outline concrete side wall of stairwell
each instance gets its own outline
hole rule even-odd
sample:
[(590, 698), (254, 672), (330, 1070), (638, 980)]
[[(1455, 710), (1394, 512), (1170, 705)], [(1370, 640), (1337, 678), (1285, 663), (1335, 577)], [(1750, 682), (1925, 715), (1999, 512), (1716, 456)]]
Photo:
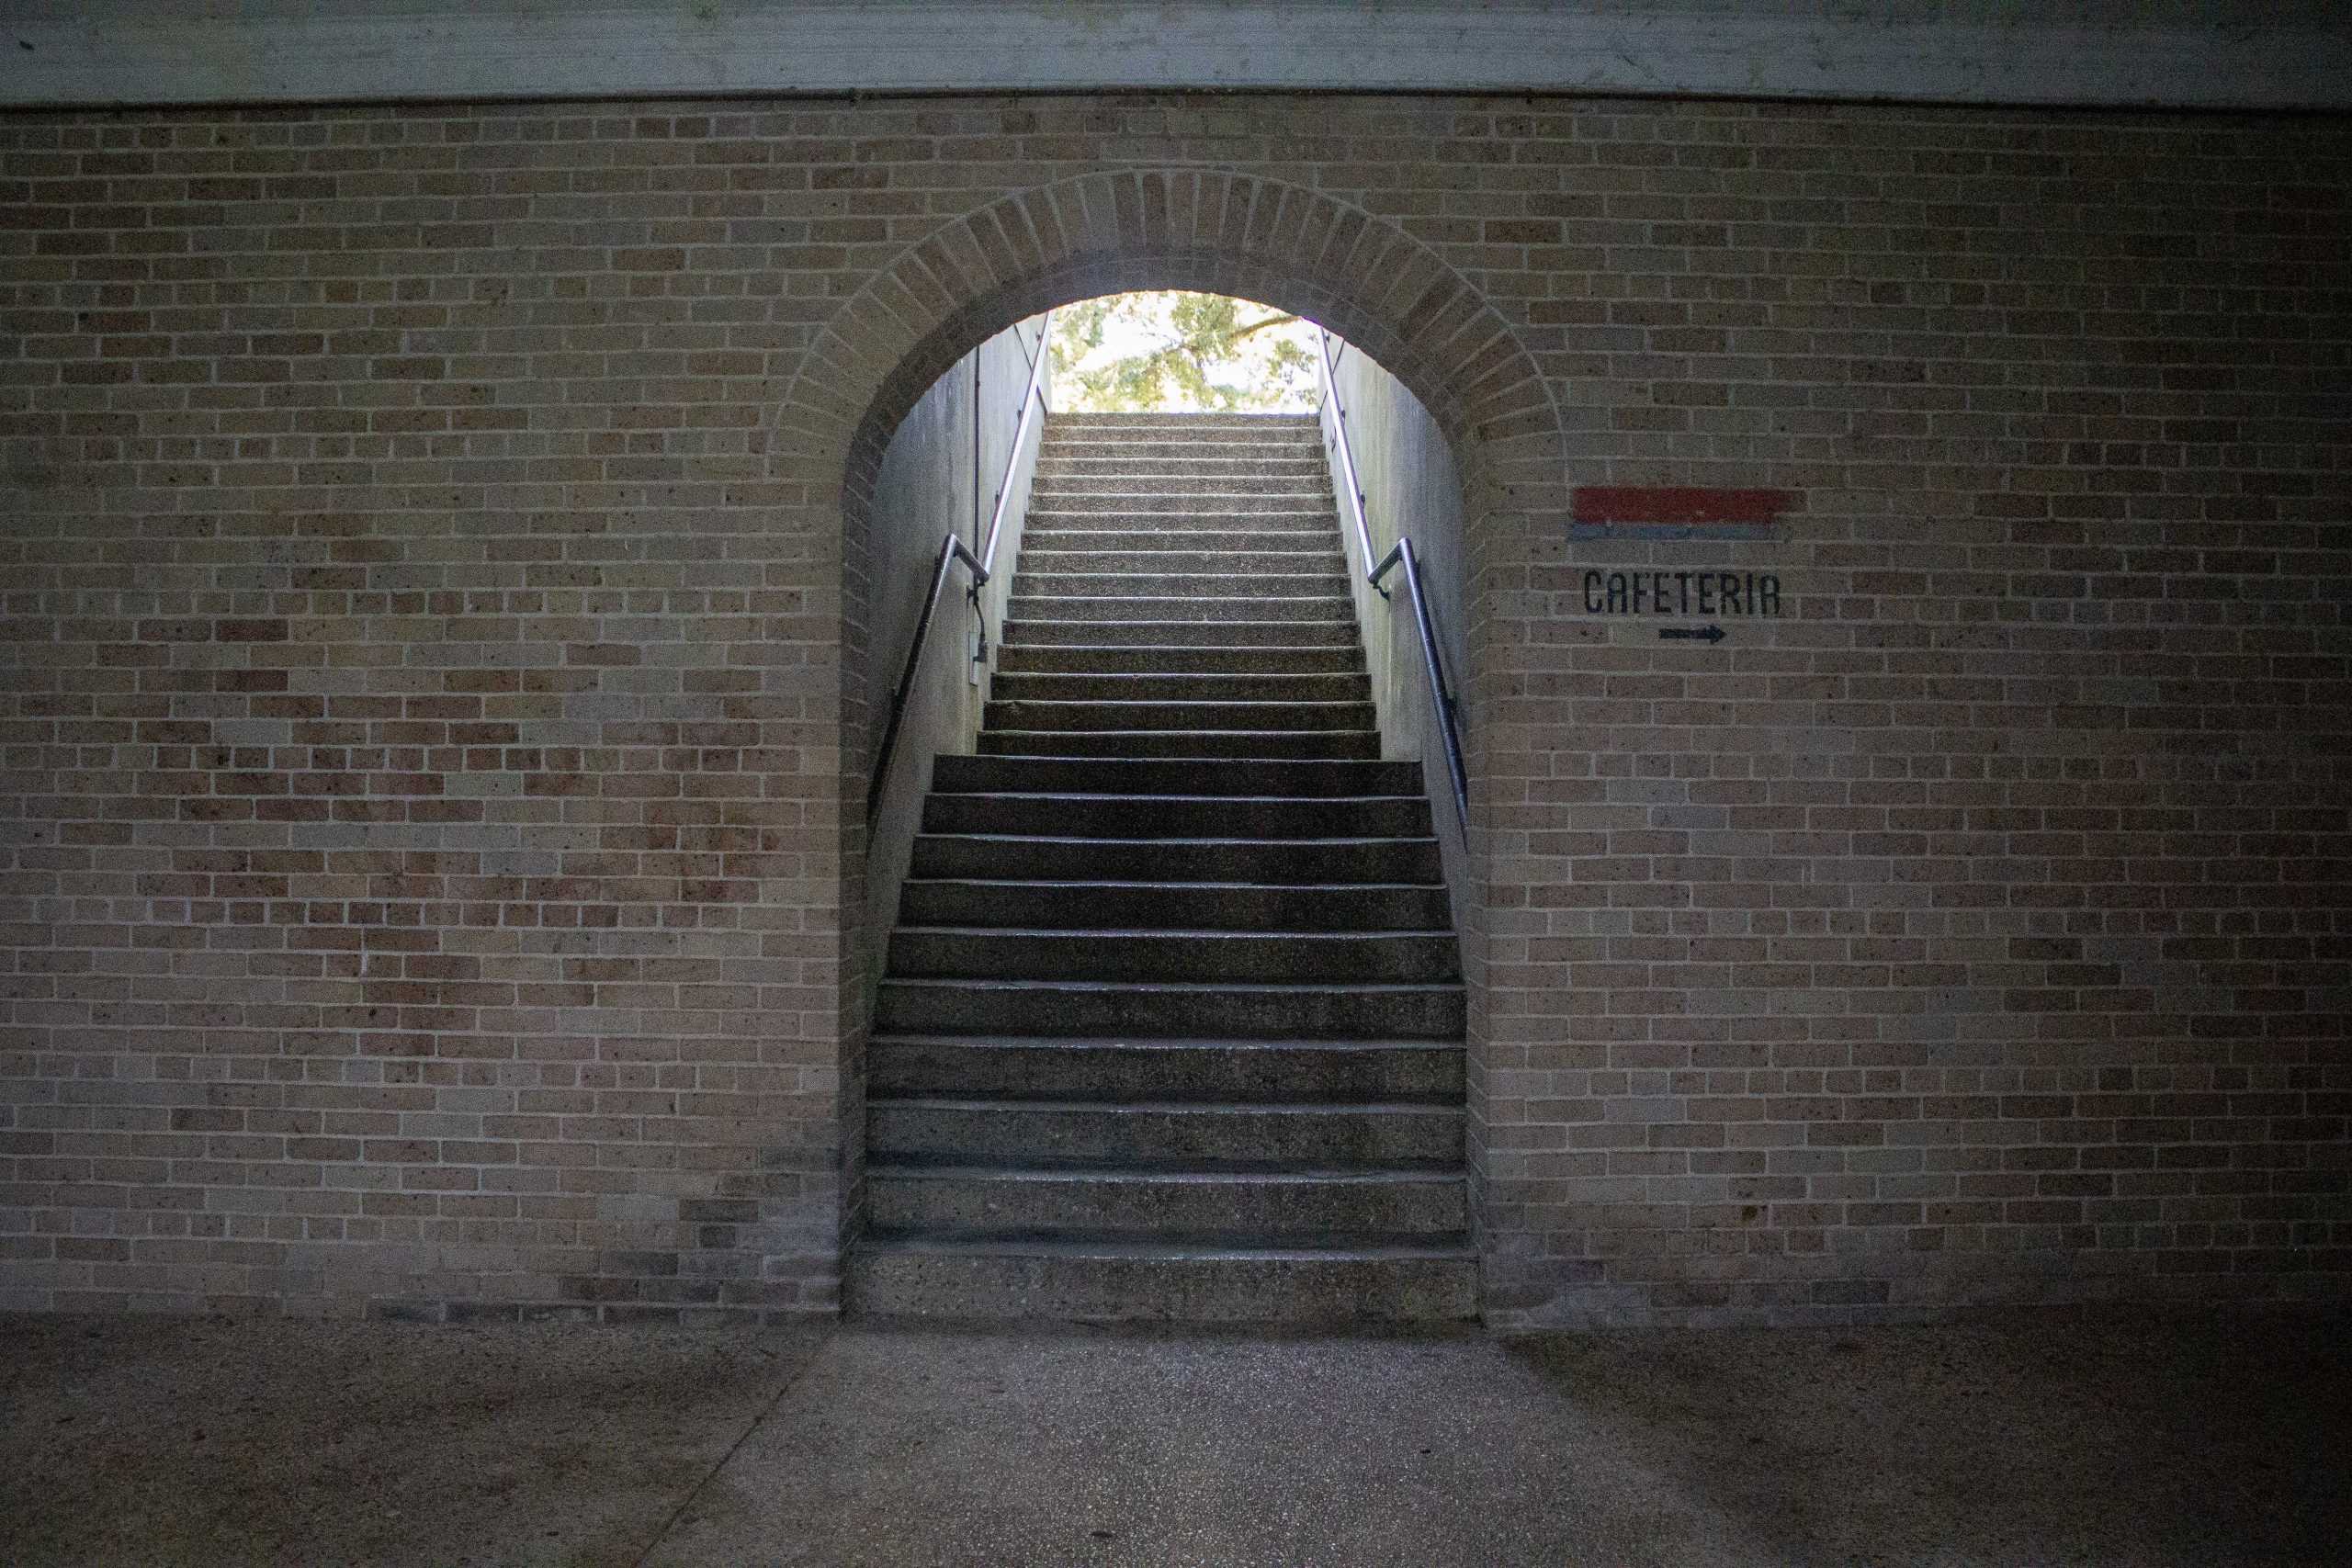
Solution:
[[(1448, 679), (1459, 694), (1469, 671), (1462, 479), (1442, 431), (1408, 388), (1368, 356), (1352, 349), (1340, 358), (1338, 384), (1347, 415), (1374, 564), (1403, 536), (1410, 535), (1422, 571)], [(1446, 863), (1449, 891), (1456, 909), (1472, 909), (1479, 903), (1464, 838), (1458, 826), (1441, 736), (1401, 567), (1391, 570), (1385, 600), (1364, 581), (1351, 542), (1351, 577), (1386, 757), (1420, 760)], [(1338, 496), (1343, 530), (1351, 531), (1344, 492)], [(1335, 486), (1343, 485), (1334, 454)]]
[[(971, 752), (979, 729), (1021, 537), (1042, 422), (1033, 418), (1017, 456), (1013, 447), (1038, 328), (1032, 321), (993, 335), (943, 374), (903, 420), (884, 455), (867, 537), (868, 604), (873, 633), (863, 652), (863, 680), (876, 719), (865, 730), (868, 768), (931, 582), (943, 536), (952, 529), (976, 555), (982, 551), (999, 486), (1010, 476), (1013, 494), (1000, 532), (997, 571), (968, 598), (969, 572), (957, 565), (940, 600), (885, 784), (867, 829), (860, 933), (876, 950), (862, 967), (861, 993), (843, 1023), (841, 1058), (842, 1191), (841, 1234), (854, 1235), (864, 1213), (863, 1145), (864, 1023), (887, 961), (887, 934), (891, 931), (937, 756)], [(987, 659), (975, 669), (970, 651), (983, 627), (989, 643)]]
[[(1036, 343), (1036, 325), (1032, 323), (993, 336), (939, 378), (893, 434), (877, 484), (870, 538), (874, 635), (867, 650), (867, 687), (884, 705), (903, 666), (944, 533), (952, 530), (978, 554), (1012, 453), (1031, 364), (1023, 345)], [(977, 608), (965, 593), (969, 574), (957, 567), (939, 606), (868, 842), (867, 901), (871, 931), (889, 930), (934, 757), (971, 751), (980, 727), (1022, 530), (1042, 422), (1034, 418), (1012, 473), (1013, 494), (999, 540), (999, 571), (980, 590)], [(989, 641), (988, 659), (976, 671), (969, 653), (982, 626)]]
[[(671, 1314), (831, 1309), (846, 1201), (850, 871), (865, 716), (843, 649), (865, 648), (839, 508), (847, 437), (910, 349), (970, 326), (914, 386), (1020, 314), (1246, 250), (1270, 298), (1331, 310), (1465, 441), (1470, 711), (1485, 936), (1469, 1028), (1486, 1181), (1484, 1302), (1493, 1322), (1853, 1318), (2006, 1299), (2342, 1295), (2352, 1278), (2347, 1055), (2352, 409), (2352, 128), (2340, 118), (1585, 99), (1148, 95), (16, 115), (0, 121), (0, 306), (15, 352), (0, 381), (0, 1301), (10, 1306)], [(1716, 647), (1659, 640), (1656, 617), (1589, 609), (1588, 571), (1777, 571), (1781, 615), (1740, 617)], [(1758, 539), (1575, 536), (1566, 485), (1788, 491)]]
[[(1363, 578), (1364, 570), (1382, 559), (1401, 535), (1410, 535), (1420, 564), (1448, 678), (1460, 699), (1471, 690), (1463, 482), (1446, 435), (1411, 390), (1367, 355), (1351, 347), (1337, 355), (1336, 383), (1346, 415), (1372, 550), (1369, 562), (1358, 561), (1330, 405), (1326, 401), (1321, 420), (1343, 532), (1385, 756), (1419, 761), (1465, 974), (1476, 977), (1484, 956), (1486, 896), (1468, 837), (1457, 822), (1452, 787), (1401, 565), (1386, 580), (1391, 595), (1384, 599)], [(1484, 1074), (1472, 1072), (1468, 1108), (1476, 1128), (1487, 1116)], [(1484, 1184), (1488, 1141), (1474, 1133), (1469, 1145), (1474, 1179)], [(1484, 991), (1473, 979), (1473, 1005)]]
[[(978, 684), (966, 683), (967, 716), (963, 751), (978, 733), (993, 683), (1023, 543), (1044, 433), (1052, 404), (1053, 385), (1045, 317), (1023, 321), (991, 339), (983, 352), (991, 357), (982, 367), (980, 548), (1002, 485), (1007, 489), (998, 550), (990, 581), (979, 590), (978, 606), (986, 645)], [(1021, 429), (1022, 407), (1034, 355), (1047, 356), (1038, 380), (1038, 400), (1025, 433)], [(1012, 444), (1020, 437), (1017, 455)]]

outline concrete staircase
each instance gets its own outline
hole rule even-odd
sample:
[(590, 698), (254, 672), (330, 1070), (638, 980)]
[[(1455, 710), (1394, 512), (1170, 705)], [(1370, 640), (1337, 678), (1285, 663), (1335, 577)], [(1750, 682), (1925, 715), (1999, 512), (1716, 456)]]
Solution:
[(1325, 461), (1313, 418), (1058, 414), (1048, 421), (978, 756), (939, 757), (893, 939), (869, 1057), (867, 1235), (852, 1259), (851, 1304), (862, 1312), (963, 1317), (1335, 1323), (1468, 1318), (1477, 1310), (1464, 1173), (1463, 986), (1419, 763), (1382, 761)]

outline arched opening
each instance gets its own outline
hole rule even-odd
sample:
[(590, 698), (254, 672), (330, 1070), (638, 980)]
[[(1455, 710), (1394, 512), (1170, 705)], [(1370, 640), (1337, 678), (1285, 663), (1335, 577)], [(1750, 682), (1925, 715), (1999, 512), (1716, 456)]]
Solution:
[[(865, 510), (872, 593), (863, 682), (867, 696), (865, 930), (876, 940), (888, 930), (932, 756), (973, 749), (1007, 626), (1040, 429), (1101, 416), (1166, 422), (1163, 434), (1207, 436), (1205, 456), (1160, 458), (1201, 468), (1210, 509), (1247, 502), (1255, 475), (1241, 436), (1275, 434), (1282, 416), (1312, 423), (1320, 446), (1275, 477), (1298, 505), (1337, 511), (1337, 529), (1306, 534), (1347, 581), (1378, 725), (1378, 755), (1429, 764), (1429, 795), (1441, 803), (1448, 884), (1467, 892), (1467, 816), (1458, 698), (1464, 669), (1464, 491), (1452, 444), (1411, 389), (1366, 354), (1309, 318), (1228, 295), (1134, 289), (1071, 302), (1012, 325), (972, 348), (919, 398), (886, 447)], [(1150, 585), (1176, 606), (1217, 573), (1220, 556), (1200, 551), (1200, 517), (1138, 515), (1140, 562), (1178, 574)], [(1114, 495), (1128, 485), (1104, 425), (1064, 483)], [(1100, 569), (1111, 563), (1088, 551), (1063, 564)], [(1291, 549), (1262, 565), (1298, 565)], [(1229, 427), (1200, 416), (1238, 415)]]
[(1182, 288), (1256, 299), (1325, 325), (1408, 389), (1450, 458), (1462, 501), (1461, 551), (1444, 569), (1461, 646), (1455, 678), (1466, 712), (1471, 784), (1468, 832), (1455, 842), (1457, 880), (1472, 891), (1456, 911), (1467, 987), (1468, 1165), (1480, 1166), (1479, 959), (1482, 826), (1479, 612), (1482, 534), (1517, 529), (1521, 513), (1560, 507), (1559, 417), (1524, 345), (1475, 290), (1408, 238), (1320, 196), (1264, 182), (1189, 172), (1088, 179), (1026, 194), (967, 218), (919, 246), (839, 313), (787, 400), (778, 424), (782, 446), (831, 454), (842, 476), (838, 513), (842, 569), (841, 709), (842, 930), (839, 933), (845, 1242), (861, 1225), (867, 1010), (882, 936), (864, 917), (866, 838), (861, 811), (877, 710), (868, 630), (876, 597), (872, 544), (876, 484), (891, 434), (929, 387), (978, 344), (1044, 310), (1121, 288)]

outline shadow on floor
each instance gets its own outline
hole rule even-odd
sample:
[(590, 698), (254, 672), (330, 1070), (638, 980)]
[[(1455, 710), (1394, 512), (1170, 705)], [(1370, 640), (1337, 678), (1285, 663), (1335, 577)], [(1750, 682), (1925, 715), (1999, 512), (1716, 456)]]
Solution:
[(471, 1327), (298, 1321), (12, 1316), (0, 1325), (0, 1562), (25, 1563), (632, 1562), (826, 1337), (826, 1331), (751, 1333), (562, 1325)]
[(2021, 1313), (1977, 1323), (1931, 1327), (1550, 1337), (1513, 1343), (1510, 1354), (1606, 1428), (1611, 1446), (1746, 1526), (1786, 1560), (1845, 1562), (2342, 1562), (2352, 1523), (2352, 1336), (2344, 1318), (2240, 1314), (2203, 1317), (2107, 1311)]
[(1080, 1329), (980, 1331), (875, 1323), (770, 1332), (47, 1318), (0, 1320), (0, 1559), (12, 1562), (1293, 1563), (2337, 1562), (2352, 1532), (2352, 1325), (2344, 1318), (2023, 1314), (1944, 1327), (1426, 1338), (1212, 1336)]

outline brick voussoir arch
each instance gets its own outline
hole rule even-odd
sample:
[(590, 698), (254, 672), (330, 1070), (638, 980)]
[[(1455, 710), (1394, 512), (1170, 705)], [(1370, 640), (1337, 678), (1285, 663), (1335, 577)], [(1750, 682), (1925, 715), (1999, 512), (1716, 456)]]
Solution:
[[(1456, 446), (1475, 502), (1487, 484), (1499, 484), (1523, 508), (1560, 478), (1559, 420), (1547, 381), (1509, 322), (1433, 251), (1388, 223), (1321, 192), (1261, 176), (1196, 168), (1093, 173), (1007, 195), (948, 222), (912, 246), (844, 303), (813, 344), (786, 391), (776, 426), (797, 465), (838, 466), (846, 479), (842, 499), (854, 526), (890, 435), (922, 393), (964, 353), (1014, 321), (1074, 299), (1139, 287), (1181, 287), (1245, 295), (1316, 318), (1383, 363), (1415, 392)], [(1547, 432), (1551, 474), (1525, 457), (1480, 454), (1482, 443)]]

